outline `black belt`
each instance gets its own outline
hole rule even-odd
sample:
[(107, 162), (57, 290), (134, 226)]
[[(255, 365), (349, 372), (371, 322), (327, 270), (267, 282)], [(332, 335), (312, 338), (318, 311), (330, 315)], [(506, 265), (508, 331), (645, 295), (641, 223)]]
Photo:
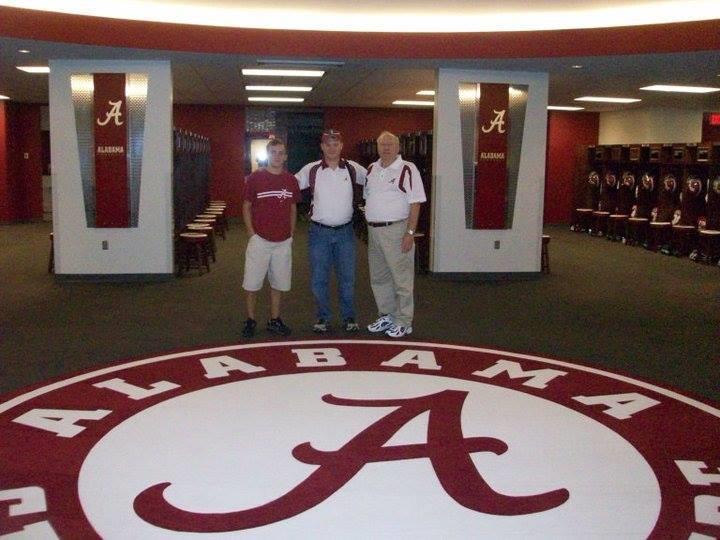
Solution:
[(349, 225), (351, 222), (346, 223), (342, 225), (335, 226), (331, 226), (323, 224), (318, 222), (312, 221), (313, 224), (317, 226), (334, 230), (337, 230), (345, 227)]
[(367, 222), (368, 226), (373, 227), (383, 227), (391, 225), (398, 223), (404, 220), (400, 220), (398, 221), (378, 222)]

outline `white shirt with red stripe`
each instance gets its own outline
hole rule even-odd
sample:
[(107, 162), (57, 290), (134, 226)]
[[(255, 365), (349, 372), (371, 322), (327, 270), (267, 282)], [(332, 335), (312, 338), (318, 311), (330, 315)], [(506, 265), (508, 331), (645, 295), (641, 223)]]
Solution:
[(426, 202), (426, 196), (422, 180), (418, 168), (411, 162), (403, 160), (399, 154), (395, 161), (383, 169), (380, 159), (369, 166), (365, 188), (365, 213), (367, 222), (387, 222), (404, 220), (409, 216), (410, 204)]
[[(360, 185), (365, 184), (366, 169), (352, 160), (341, 160), (340, 165), (334, 169), (327, 165), (322, 159), (305, 165), (296, 175), (301, 190), (312, 187), (312, 203), (311, 220), (329, 226), (339, 226), (350, 222), (353, 216), (353, 189), (351, 177), (348, 167), (353, 167), (355, 171), (355, 182)], [(311, 187), (311, 175), (315, 179)]]

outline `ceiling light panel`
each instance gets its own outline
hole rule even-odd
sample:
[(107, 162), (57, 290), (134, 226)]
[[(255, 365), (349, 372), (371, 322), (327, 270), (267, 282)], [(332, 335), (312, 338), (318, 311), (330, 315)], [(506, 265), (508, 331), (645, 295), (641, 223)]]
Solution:
[(435, 96), (435, 91), (433, 90), (422, 90), (418, 92), (417, 91), (416, 95), (425, 96)]
[(641, 87), (640, 90), (651, 91), (665, 92), (688, 93), (703, 94), (716, 92), (720, 91), (720, 88), (708, 87), (678, 86), (680, 85), (650, 85), (652, 86)]
[(569, 111), (577, 111), (584, 110), (584, 107), (562, 106), (547, 106), (547, 110)]
[(300, 103), (304, 102), (304, 98), (288, 97), (280, 97), (258, 96), (251, 96), (253, 97), (248, 97), (248, 101), (255, 102), (274, 102), (295, 103)]
[(9, 97), (4, 95), (0, 95), (0, 100), (7, 100), (11, 99)]
[(575, 101), (595, 102), (606, 103), (616, 103), (623, 104), (639, 102), (641, 101), (641, 99), (635, 98), (608, 97), (592, 96), (582, 96), (584, 97), (575, 98)]
[(39, 73), (49, 73), (50, 71), (49, 66), (17, 66), (17, 70), (18, 69), (25, 72), (34, 74)]
[(428, 101), (406, 100), (396, 100), (392, 102), (393, 105), (416, 106), (434, 106), (434, 101)]
[(260, 91), (283, 92), (310, 92), (312, 89), (312, 87), (300, 86), (283, 86), (261, 85), (247, 85), (244, 90), (251, 91)]
[(325, 72), (320, 70), (299, 70), (277, 69), (242, 69), (242, 74), (245, 76), (267, 76), (290, 77), (313, 77), (318, 78), (323, 76)]

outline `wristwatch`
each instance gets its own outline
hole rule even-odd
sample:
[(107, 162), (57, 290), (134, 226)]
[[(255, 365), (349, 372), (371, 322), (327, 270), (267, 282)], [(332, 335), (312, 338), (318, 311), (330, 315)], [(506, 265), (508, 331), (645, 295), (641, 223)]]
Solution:
[(411, 235), (409, 236), (413, 236), (415, 232), (415, 231), (411, 229), (407, 229), (406, 234)]

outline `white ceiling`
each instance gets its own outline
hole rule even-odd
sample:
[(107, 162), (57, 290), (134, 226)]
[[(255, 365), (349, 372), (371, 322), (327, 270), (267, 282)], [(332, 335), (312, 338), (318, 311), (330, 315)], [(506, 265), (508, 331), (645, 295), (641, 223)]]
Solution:
[(540, 30), (658, 24), (673, 22), (706, 20), (720, 18), (720, 3), (716, 0), (535, 0), (447, 0), (441, 3), (434, 0), (365, 0), (358, 2), (343, 0), (315, 0), (311, 2), (293, 0), (113, 0), (112, 5), (94, 0), (0, 0), (0, 5), (19, 8), (104, 17), (229, 27), (349, 31), (356, 32), (397, 32), (400, 26), (403, 32), (497, 32), (523, 30)]
[[(644, 107), (664, 107), (720, 110), (720, 92), (706, 95), (668, 94), (640, 91), (639, 87), (654, 84), (676, 84), (720, 87), (720, 50), (706, 52), (599, 57), (510, 59), (442, 60), (387, 60), (337, 59), (346, 62), (341, 66), (324, 68), (327, 74), (321, 79), (301, 82), (314, 87), (301, 106), (318, 107), (328, 106), (389, 107), (394, 99), (419, 99), (414, 95), (418, 90), (434, 88), (435, 69), (441, 66), (472, 69), (532, 71), (547, 71), (550, 75), (550, 105), (578, 105), (572, 98), (587, 95), (636, 97), (644, 100), (637, 104), (627, 105), (584, 104), (588, 111), (602, 111)], [(258, 58), (237, 55), (189, 53), (103, 47), (0, 38), (0, 93), (20, 102), (47, 103), (47, 75), (27, 74), (14, 68), (19, 64), (47, 64), (48, 59), (68, 58), (123, 59), (168, 59), (172, 62), (175, 103), (203, 104), (248, 104), (245, 84), (300, 84), (296, 81), (243, 77), (240, 70), (244, 67), (258, 67)], [(29, 49), (31, 54), (20, 54), (18, 49)], [(572, 65), (582, 65), (582, 69), (572, 69)]]

